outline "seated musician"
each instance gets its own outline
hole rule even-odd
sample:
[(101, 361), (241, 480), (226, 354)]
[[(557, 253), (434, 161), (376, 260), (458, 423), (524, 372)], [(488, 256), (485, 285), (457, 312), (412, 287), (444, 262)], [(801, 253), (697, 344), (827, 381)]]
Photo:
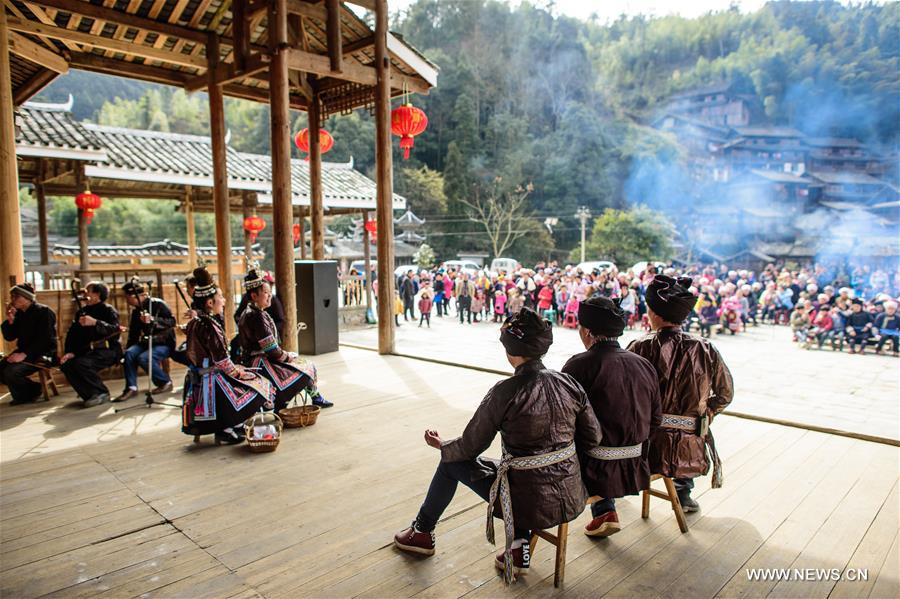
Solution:
[(697, 301), (690, 289), (691, 279), (685, 277), (673, 278), (663, 275), (656, 275), (645, 291), (651, 332), (627, 346), (629, 350), (647, 359), (656, 369), (659, 381), (662, 416), (661, 427), (651, 436), (649, 457), (651, 472), (672, 478), (684, 512), (697, 512), (701, 507), (691, 496), (695, 477), (705, 475), (712, 464), (712, 488), (721, 487), (723, 481), (721, 465), (709, 427), (713, 417), (722, 412), (732, 401), (734, 388), (731, 374), (721, 355), (708, 339), (699, 338), (682, 331), (681, 325)]
[(162, 361), (170, 356), (175, 346), (175, 319), (166, 303), (162, 299), (149, 297), (144, 286), (136, 278), (122, 286), (128, 304), (132, 309), (124, 358), (125, 389), (113, 402), (121, 402), (126, 401), (136, 396), (138, 391), (138, 369), (139, 365), (146, 373), (150, 356), (149, 335), (153, 335), (152, 344), (152, 379), (156, 386), (150, 393), (157, 394), (171, 391), (173, 387), (171, 379), (162, 366)]
[[(515, 369), (514, 375), (492, 387), (459, 438), (444, 441), (435, 430), (425, 430), (425, 442), (440, 451), (441, 459), (423, 504), (411, 526), (395, 535), (394, 543), (400, 550), (433, 556), (435, 549), (434, 527), (452, 500), (459, 482), (463, 483), (488, 502), (488, 542), (494, 541), (492, 516), (503, 518), (507, 545), (495, 556), (495, 566), (503, 572), (505, 582), (512, 582), (515, 575), (527, 572), (530, 556), (530, 530), (551, 528), (574, 519), (583, 511), (587, 496), (581, 477), (577, 451), (585, 452), (600, 445), (601, 434), (598, 422), (583, 390), (572, 377), (546, 368), (540, 360), (552, 343), (552, 326), (530, 309), (524, 307), (518, 314), (506, 319), (501, 329), (500, 340), (506, 351), (508, 361)], [(504, 455), (500, 462), (479, 457), (491, 444), (498, 431), (501, 435)]]
[(73, 323), (67, 332), (60, 368), (70, 384), (84, 402), (84, 407), (94, 407), (110, 400), (109, 390), (100, 378), (100, 371), (116, 364), (121, 358), (122, 350), (119, 338), (121, 332), (118, 312), (110, 305), (106, 303), (109, 293), (108, 286), (99, 282), (92, 282), (85, 286), (86, 305), (77, 312)]
[(245, 309), (239, 320), (238, 331), (242, 361), (245, 366), (256, 369), (274, 384), (276, 390), (275, 407), (276, 412), (284, 408), (297, 393), (304, 389), (308, 389), (313, 404), (322, 407), (331, 407), (333, 403), (324, 399), (316, 387), (317, 374), (315, 366), (294, 353), (284, 351), (279, 347), (276, 325), (268, 311), (273, 297), (270, 285), (263, 277), (258, 265), (251, 262), (248, 272), (244, 279), (243, 285), (249, 300)]
[(636, 494), (649, 487), (650, 471), (648, 459), (649, 438), (661, 422), (658, 379), (654, 367), (645, 359), (620, 347), (618, 340), (627, 324), (627, 315), (616, 302), (605, 297), (596, 296), (578, 304), (579, 333), (586, 351), (571, 357), (561, 371), (574, 377), (584, 388), (600, 425), (603, 437), (603, 445), (580, 457), (584, 482), (590, 495), (603, 498), (591, 505), (593, 518), (584, 531), (587, 536), (607, 537), (619, 531), (620, 526), (615, 508), (615, 498)]
[(38, 366), (50, 366), (56, 362), (57, 348), (56, 314), (49, 307), (37, 302), (33, 286), (28, 283), (22, 283), (13, 286), (10, 291), (10, 303), (7, 308), (6, 317), (1, 326), (3, 338), (8, 342), (17, 341), (17, 348), (0, 363), (0, 382), (9, 388), (12, 397), (11, 406), (35, 402), (42, 398), (41, 385), (28, 377), (38, 370)]
[(204, 267), (195, 269), (196, 286), (192, 294), (193, 306), (199, 316), (188, 323), (187, 334), (187, 353), (191, 366), (185, 379), (182, 432), (192, 435), (215, 434), (217, 444), (222, 443), (233, 444), (242, 442), (245, 438), (243, 423), (262, 408), (272, 409), (275, 389), (267, 379), (232, 362), (229, 356), (222, 317), (224, 313), (225, 299)]

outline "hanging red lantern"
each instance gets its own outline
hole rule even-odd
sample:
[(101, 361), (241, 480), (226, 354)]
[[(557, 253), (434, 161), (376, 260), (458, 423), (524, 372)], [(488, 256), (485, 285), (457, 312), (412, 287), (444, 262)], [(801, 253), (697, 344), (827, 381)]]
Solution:
[[(324, 129), (319, 129), (319, 138), (320, 154), (324, 154), (331, 150), (334, 144), (334, 140), (330, 133)], [(294, 141), (297, 148), (303, 152), (309, 153), (309, 132), (308, 128), (305, 128), (295, 135)], [(309, 156), (307, 155), (304, 160), (309, 160)]]
[(373, 241), (377, 239), (377, 221), (373, 220), (365, 220), (364, 227), (370, 238)]
[(300, 224), (295, 223), (292, 227), (292, 232), (293, 242), (294, 246), (298, 245), (300, 241), (301, 235), (301, 228)]
[(251, 244), (255, 242), (259, 233), (266, 227), (266, 223), (264, 219), (258, 216), (254, 215), (245, 218), (243, 222), (243, 227), (245, 231), (249, 232)]
[(409, 159), (410, 151), (414, 144), (414, 137), (425, 131), (428, 121), (426, 114), (420, 109), (407, 102), (391, 111), (391, 130), (394, 135), (400, 136), (400, 146), (404, 151), (404, 159)]
[(95, 211), (101, 207), (102, 203), (102, 199), (97, 195), (92, 193), (89, 190), (77, 195), (75, 199), (76, 206), (84, 213), (84, 216), (88, 225), (90, 225)]

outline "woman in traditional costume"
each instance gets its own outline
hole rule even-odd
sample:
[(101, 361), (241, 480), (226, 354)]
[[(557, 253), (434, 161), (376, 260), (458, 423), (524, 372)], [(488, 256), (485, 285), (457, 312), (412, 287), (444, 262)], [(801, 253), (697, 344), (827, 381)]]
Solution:
[(190, 365), (185, 384), (182, 431), (187, 434), (198, 435), (214, 433), (218, 444), (223, 443), (236, 444), (244, 440), (244, 422), (262, 408), (272, 409), (275, 394), (274, 389), (269, 380), (232, 362), (229, 356), (229, 345), (225, 336), (223, 315), (226, 300), (204, 267), (193, 270), (197, 285), (192, 294), (192, 305), (198, 316), (187, 325), (187, 355)]
[(283, 351), (279, 345), (277, 328), (267, 309), (271, 303), (273, 295), (270, 284), (265, 280), (263, 271), (259, 270), (259, 265), (251, 264), (243, 284), (249, 298), (248, 304), (239, 319), (238, 330), (243, 366), (251, 367), (274, 384), (276, 411), (283, 409), (296, 395), (304, 389), (308, 390), (313, 404), (324, 408), (333, 405), (322, 397), (316, 386), (317, 374), (314, 364), (301, 358), (296, 353)]

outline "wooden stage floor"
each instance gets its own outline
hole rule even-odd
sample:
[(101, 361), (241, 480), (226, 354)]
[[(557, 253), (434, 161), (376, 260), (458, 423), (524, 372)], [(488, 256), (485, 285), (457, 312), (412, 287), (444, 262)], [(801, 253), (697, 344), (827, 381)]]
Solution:
[[(699, 480), (695, 493), (703, 511), (688, 516), (691, 530), (682, 536), (666, 503), (654, 499), (650, 520), (641, 520), (638, 497), (619, 502), (623, 532), (605, 540), (591, 540), (580, 532), (589, 515), (586, 511), (571, 526), (564, 589), (553, 590), (552, 550), (543, 542), (536, 549), (530, 575), (505, 589), (492, 568), (493, 549), (484, 539), (485, 504), (462, 487), (437, 530), (437, 555), (421, 560), (395, 551), (391, 534), (409, 524), (422, 499), (439, 455), (421, 440), (424, 428), (435, 427), (446, 437), (457, 435), (496, 375), (350, 349), (317, 358), (323, 392), (336, 403), (313, 428), (288, 431), (275, 454), (250, 455), (245, 447), (214, 447), (208, 439), (196, 446), (178, 430), (178, 411), (137, 409), (117, 415), (109, 409), (78, 410), (70, 391), (48, 404), (26, 407), (0, 406), (0, 593), (4, 597), (460, 597), (566, 596), (573, 597), (738, 597), (898, 597), (900, 561), (898, 527), (900, 448), (722, 415), (713, 427), (725, 467), (725, 487), (710, 491), (708, 477)], [(868, 580), (749, 581), (747, 568), (867, 569)]]

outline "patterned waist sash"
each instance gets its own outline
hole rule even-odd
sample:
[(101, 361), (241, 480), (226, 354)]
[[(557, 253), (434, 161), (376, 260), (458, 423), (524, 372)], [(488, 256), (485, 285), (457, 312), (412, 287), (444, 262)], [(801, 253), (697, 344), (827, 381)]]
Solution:
[(496, 478), (490, 489), (490, 496), (487, 512), (486, 535), (488, 542), (495, 544), (493, 517), (494, 506), (499, 496), (506, 538), (504, 557), (504, 582), (509, 585), (513, 580), (513, 562), (511, 545), (514, 539), (514, 525), (508, 476), (508, 470), (525, 470), (536, 469), (562, 462), (576, 455), (576, 448), (574, 443), (562, 449), (539, 455), (518, 457), (514, 457), (505, 452), (502, 460), (499, 465)]
[[(714, 439), (710, 429), (703, 438), (713, 469), (713, 473), (711, 483), (711, 488), (720, 488), (724, 482), (724, 474), (722, 470), (722, 465), (716, 449)], [(668, 414), (662, 414), (662, 420), (661, 427), (666, 428), (680, 430), (693, 434), (697, 434), (698, 428), (698, 417)]]
[(627, 459), (640, 457), (642, 452), (642, 443), (630, 446), (618, 447), (609, 447), (599, 446), (588, 451), (588, 455), (593, 458), (607, 461)]

